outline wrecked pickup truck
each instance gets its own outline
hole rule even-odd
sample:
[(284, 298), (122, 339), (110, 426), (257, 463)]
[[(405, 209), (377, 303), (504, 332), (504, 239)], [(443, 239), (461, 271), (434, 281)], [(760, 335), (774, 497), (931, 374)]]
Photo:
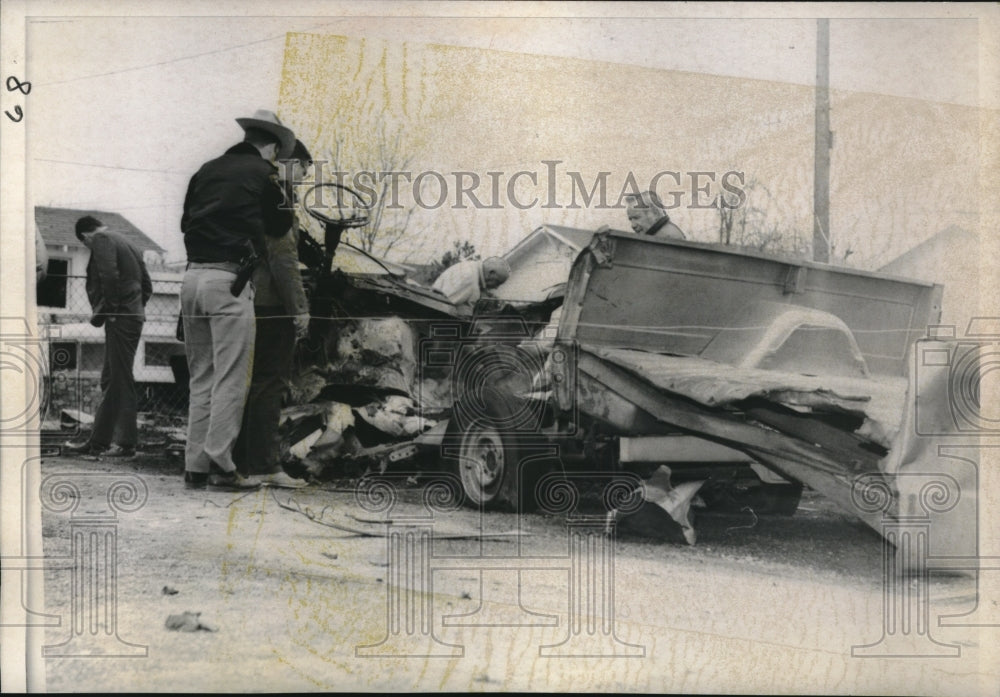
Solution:
[[(690, 482), (681, 497), (690, 500), (698, 488), (710, 500), (715, 485), (746, 481), (744, 503), (762, 511), (793, 513), (803, 485), (825, 495), (881, 533), (886, 517), (909, 505), (894, 480), (891, 450), (903, 448), (911, 348), (939, 318), (943, 288), (937, 285), (695, 242), (654, 239), (613, 231), (597, 235), (573, 262), (561, 305), (547, 331), (557, 327), (555, 338), (545, 336), (544, 322), (526, 323), (501, 314), (476, 320), (466, 351), (470, 359), (454, 362), (459, 392), (442, 445), (442, 456), (461, 481), (466, 503), (489, 508), (530, 507), (540, 475), (552, 468), (625, 469), (654, 475), (651, 489), (669, 497)], [(876, 490), (892, 499), (884, 506), (858, 506)], [(685, 528), (686, 505), (677, 520)]]

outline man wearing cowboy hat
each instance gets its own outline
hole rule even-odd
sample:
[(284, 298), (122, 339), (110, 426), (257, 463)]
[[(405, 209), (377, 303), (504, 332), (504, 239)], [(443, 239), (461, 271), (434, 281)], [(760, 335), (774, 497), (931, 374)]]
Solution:
[(231, 452), (238, 435), (249, 385), (255, 333), (253, 286), (248, 284), (234, 297), (232, 289), (242, 259), (262, 248), (265, 237), (284, 237), (292, 223), (292, 211), (282, 206), (283, 198), (274, 161), (291, 155), (295, 141), (294, 133), (272, 112), (260, 110), (251, 118), (236, 119), (246, 134), (243, 141), (202, 166), (189, 182), (181, 224), (188, 260), (181, 296), (185, 346), (190, 375), (190, 397), (185, 464), (185, 485), (190, 488), (212, 487), (226, 489), (243, 489), (258, 486), (238, 474)]

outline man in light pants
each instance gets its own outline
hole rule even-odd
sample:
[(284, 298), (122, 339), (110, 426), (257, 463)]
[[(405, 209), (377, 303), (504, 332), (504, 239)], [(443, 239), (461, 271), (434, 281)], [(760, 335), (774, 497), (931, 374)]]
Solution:
[(231, 452), (238, 436), (250, 381), (255, 330), (252, 284), (248, 284), (234, 296), (232, 289), (242, 260), (261, 247), (265, 235), (277, 237), (287, 234), (292, 222), (292, 212), (282, 208), (283, 194), (277, 182), (276, 158), (290, 156), (295, 142), (294, 134), (272, 112), (258, 111), (253, 118), (236, 119), (245, 132), (245, 140), (202, 166), (189, 183), (181, 224), (188, 260), (181, 296), (185, 346), (190, 374), (190, 398), (185, 465), (185, 487), (194, 488), (210, 487), (233, 490), (254, 488), (260, 485), (238, 474)]

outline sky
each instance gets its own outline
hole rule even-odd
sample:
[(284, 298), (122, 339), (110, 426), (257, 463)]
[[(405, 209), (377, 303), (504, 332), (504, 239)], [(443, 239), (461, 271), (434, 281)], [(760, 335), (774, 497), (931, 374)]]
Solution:
[[(34, 204), (119, 211), (167, 250), (168, 261), (184, 258), (179, 222), (186, 182), (197, 168), (243, 136), (234, 118), (278, 107), (286, 45), (291, 34), (315, 34), (439, 44), (602, 61), (633, 66), (811, 86), (815, 76), (816, 22), (797, 7), (742, 8), (743, 15), (786, 14), (792, 18), (665, 17), (653, 15), (721, 13), (717, 7), (630, 4), (424, 4), (306, 3), (239, 5), (213, 2), (215, 17), (189, 15), (213, 12), (204, 5), (150, 2), (121, 4), (28, 2), (27, 39), (27, 70), (33, 85), (27, 119), (29, 198)], [(969, 9), (935, 7), (940, 19), (870, 19), (886, 10), (862, 7), (844, 11), (855, 16), (831, 21), (831, 86), (835, 89), (871, 92), (955, 105), (982, 106), (980, 24)], [(641, 88), (631, 104), (627, 89), (608, 90), (607, 111), (643, 109)], [(589, 109), (601, 109), (600, 85)], [(510, 13), (558, 15), (553, 17), (512, 17)], [(335, 64), (321, 79), (338, 79)], [(915, 11), (903, 5), (892, 13), (901, 16)], [(997, 108), (995, 91), (984, 106)], [(249, 16), (278, 12), (299, 16)], [(140, 16), (171, 13), (189, 16)], [(388, 16), (408, 13), (432, 16)]]

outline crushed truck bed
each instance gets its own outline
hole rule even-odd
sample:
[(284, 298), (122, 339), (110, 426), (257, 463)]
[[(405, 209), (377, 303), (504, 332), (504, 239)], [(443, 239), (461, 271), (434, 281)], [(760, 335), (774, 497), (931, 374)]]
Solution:
[(642, 378), (657, 388), (688, 398), (708, 407), (722, 407), (754, 397), (761, 397), (796, 410), (806, 408), (813, 411), (839, 411), (856, 414), (866, 419), (862, 434), (886, 448), (890, 447), (900, 425), (907, 386), (907, 378), (887, 376), (861, 379), (839, 376), (811, 376), (771, 370), (740, 368), (695, 357), (662, 355), (639, 350), (587, 347), (588, 351)]

